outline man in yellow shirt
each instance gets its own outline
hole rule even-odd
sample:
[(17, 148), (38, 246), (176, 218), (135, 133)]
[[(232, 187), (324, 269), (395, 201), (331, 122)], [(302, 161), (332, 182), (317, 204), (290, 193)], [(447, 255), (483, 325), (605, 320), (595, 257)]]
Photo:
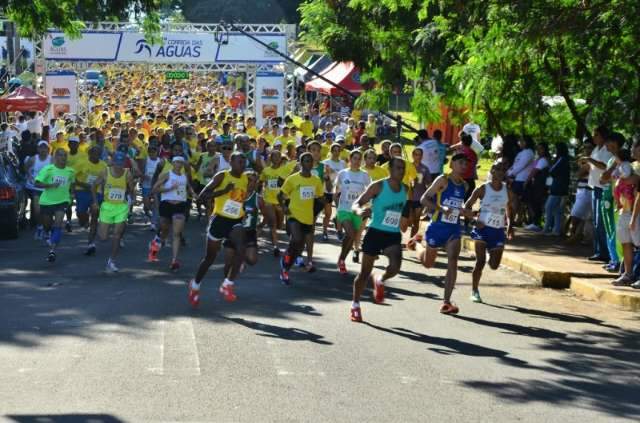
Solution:
[[(280, 278), (283, 284), (290, 285), (289, 271), (295, 260), (302, 252), (306, 243), (312, 244), (314, 233), (314, 224), (315, 209), (323, 207), (323, 183), (319, 178), (311, 174), (314, 161), (311, 153), (307, 152), (300, 156), (301, 171), (289, 176), (285, 181), (278, 196), (279, 203), (287, 219), (287, 227), (290, 237), (289, 247), (281, 261), (281, 267)], [(308, 257), (310, 265), (313, 257)]]
[(304, 120), (300, 123), (299, 128), (302, 134), (303, 135), (307, 137), (312, 137), (313, 135), (313, 123), (310, 118), (310, 114), (305, 114), (304, 116)]

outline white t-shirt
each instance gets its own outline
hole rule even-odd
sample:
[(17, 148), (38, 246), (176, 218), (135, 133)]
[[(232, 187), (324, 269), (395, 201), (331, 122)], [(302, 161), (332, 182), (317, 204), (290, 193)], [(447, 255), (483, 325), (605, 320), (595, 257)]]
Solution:
[(515, 180), (519, 182), (525, 182), (528, 178), (534, 166), (535, 155), (532, 149), (524, 149), (517, 154), (514, 160), (514, 163), (508, 171), (506, 175), (515, 177)]
[(353, 171), (350, 169), (344, 169), (339, 172), (337, 178), (337, 187), (340, 186), (340, 197), (338, 205), (338, 210), (345, 211), (350, 211), (355, 200), (364, 192), (371, 182), (371, 180), (367, 172), (361, 171)]
[(478, 156), (485, 150), (484, 146), (480, 142), (480, 136), (481, 130), (480, 126), (471, 122), (464, 125), (462, 131), (472, 136), (473, 140), (471, 147)]
[(27, 123), (27, 127), (30, 133), (42, 134), (42, 116), (38, 115), (28, 121)]
[[(595, 188), (593, 187), (603, 188), (604, 184), (600, 184), (600, 179), (605, 170), (603, 170), (598, 168), (592, 164), (589, 165), (591, 169), (589, 173), (588, 179), (588, 183), (590, 187)], [(606, 165), (613, 156), (607, 149), (604, 145), (600, 147), (594, 147), (590, 157), (595, 160), (603, 163)]]
[(439, 173), (441, 168), (440, 157), (440, 147), (438, 141), (431, 139), (424, 141), (417, 147), (423, 151), (422, 161), (422, 165), (428, 168), (430, 173)]
[(549, 162), (546, 158), (542, 157), (543, 158), (539, 158), (535, 163), (535, 168), (539, 170), (543, 170), (549, 167)]

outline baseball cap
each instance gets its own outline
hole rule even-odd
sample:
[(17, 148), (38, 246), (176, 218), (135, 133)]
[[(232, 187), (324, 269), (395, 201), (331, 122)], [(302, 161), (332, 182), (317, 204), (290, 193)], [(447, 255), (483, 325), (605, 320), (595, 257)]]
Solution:
[(183, 156), (177, 155), (172, 158), (172, 163), (179, 162), (185, 162), (185, 160)]
[(456, 153), (458, 154), (454, 154), (451, 159), (452, 162), (460, 160), (468, 160), (466, 155), (462, 153)]
[(126, 158), (126, 153), (125, 153), (121, 151), (118, 151), (114, 153), (112, 161), (114, 165), (119, 166), (123, 166)]
[(43, 145), (48, 147), (49, 145), (49, 143), (48, 142), (44, 140), (40, 140), (37, 144), (38, 147), (43, 146)]
[(335, 141), (339, 143), (341, 142), (345, 142), (345, 137), (342, 135), (338, 135), (335, 139)]
[(72, 137), (69, 137), (68, 141), (71, 142), (80, 142), (79, 137), (75, 136), (70, 136)]

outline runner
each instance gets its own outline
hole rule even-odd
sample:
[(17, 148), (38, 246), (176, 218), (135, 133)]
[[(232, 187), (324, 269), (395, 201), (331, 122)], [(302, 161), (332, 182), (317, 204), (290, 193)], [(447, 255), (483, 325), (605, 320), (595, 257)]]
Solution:
[(470, 218), (474, 215), (464, 208), (464, 200), (467, 187), (463, 178), (467, 164), (467, 158), (463, 153), (457, 153), (451, 159), (451, 174), (439, 176), (426, 191), (421, 200), (422, 205), (434, 213), (425, 235), (427, 246), (426, 251), (421, 243), (416, 243), (416, 255), (426, 268), (431, 268), (435, 263), (439, 249), (444, 248), (447, 253), (447, 272), (445, 278), (444, 301), (440, 309), (442, 314), (458, 314), (459, 308), (451, 302), (451, 296), (456, 283), (458, 259), (461, 247), (461, 236), (460, 215)]
[[(301, 171), (293, 174), (286, 179), (278, 196), (280, 205), (287, 218), (287, 231), (290, 237), (289, 247), (281, 261), (280, 280), (286, 285), (290, 284), (289, 271), (295, 260), (302, 252), (305, 246), (312, 245), (314, 232), (314, 203), (317, 199), (321, 205), (323, 201), (323, 185), (320, 179), (311, 173), (314, 162), (312, 153), (306, 152), (300, 156)], [(310, 255), (308, 265), (312, 265)]]
[[(243, 220), (243, 227), (245, 231), (245, 250), (244, 261), (240, 269), (246, 264), (252, 266), (256, 264), (258, 260), (257, 224), (259, 211), (258, 204), (258, 197), (256, 189), (258, 180), (258, 174), (254, 171), (245, 171), (248, 181), (247, 192), (247, 196), (243, 204), (245, 214)], [(228, 275), (233, 264), (233, 259), (236, 254), (235, 244), (226, 238), (223, 244), (225, 248), (225, 261), (224, 274)]]
[(161, 169), (164, 165), (164, 159), (159, 157), (159, 150), (156, 144), (150, 144), (147, 149), (147, 156), (144, 162), (141, 186), (144, 212), (148, 219), (152, 230), (157, 230), (159, 207), (156, 194), (152, 192), (153, 184), (153, 176), (154, 176), (159, 165)]
[[(80, 166), (82, 162), (86, 160), (86, 154), (80, 151), (80, 137), (73, 135), (68, 138), (67, 166), (73, 169), (77, 175)], [(72, 232), (71, 218), (72, 220), (72, 207), (73, 199), (72, 197), (70, 205), (66, 210), (66, 215), (67, 221), (65, 225), (66, 232)]]
[[(411, 215), (410, 219), (411, 223), (411, 229), (410, 236), (417, 242), (421, 242), (421, 235), (419, 235), (420, 219), (422, 215), (422, 205), (420, 200), (427, 188), (432, 182), (430, 169), (422, 163), (423, 149), (417, 148), (412, 151), (413, 164), (412, 162), (412, 169), (415, 169), (415, 177), (411, 182)], [(409, 249), (411, 242), (406, 244)]]
[(40, 209), (43, 221), (43, 226), (45, 231), (51, 231), (49, 242), (50, 249), (47, 259), (50, 263), (56, 260), (55, 249), (61, 240), (65, 214), (71, 202), (71, 193), (75, 180), (75, 171), (71, 168), (66, 166), (67, 154), (64, 149), (59, 148), (54, 152), (53, 163), (42, 168), (35, 179), (35, 184), (36, 188), (41, 188), (43, 191), (40, 197)]
[(95, 254), (96, 247), (94, 243), (98, 225), (98, 208), (93, 208), (94, 201), (97, 200), (99, 205), (102, 201), (102, 193), (99, 193), (95, 199), (92, 193), (94, 185), (107, 169), (107, 163), (100, 159), (101, 150), (98, 146), (94, 145), (89, 148), (87, 160), (80, 165), (76, 177), (76, 212), (80, 226), (88, 229), (87, 249), (85, 255), (90, 256)]
[(475, 203), (480, 199), (480, 212), (475, 227), (471, 234), (475, 242), (475, 249), (476, 261), (472, 276), (472, 289), (471, 300), (478, 303), (482, 302), (479, 290), (479, 284), (486, 261), (487, 250), (489, 254), (489, 267), (495, 271), (500, 265), (506, 239), (504, 231), (506, 226), (509, 240), (513, 238), (512, 214), (512, 194), (505, 182), (506, 170), (504, 164), (500, 161), (495, 161), (490, 169), (491, 181), (486, 183), (475, 189), (465, 206), (466, 212), (471, 212)]
[(275, 257), (279, 257), (281, 252), (278, 246), (278, 237), (277, 230), (282, 228), (282, 224), (284, 217), (283, 212), (278, 201), (278, 194), (283, 183), (290, 173), (287, 167), (282, 162), (282, 157), (279, 151), (275, 150), (270, 153), (270, 165), (266, 167), (260, 175), (260, 179), (263, 183), (262, 190), (264, 201), (263, 213), (270, 228), (271, 240), (273, 248), (273, 253)]
[[(333, 214), (333, 187), (334, 187), (338, 172), (346, 168), (346, 163), (340, 159), (341, 148), (340, 144), (335, 143), (331, 145), (330, 152), (330, 157), (322, 162), (324, 164), (325, 186), (325, 191), (324, 195), (325, 199), (324, 208), (323, 230), (322, 237), (323, 241), (328, 241), (328, 227)], [(342, 237), (339, 225), (336, 225), (336, 230), (339, 240), (342, 241)]]
[(172, 228), (172, 258), (170, 266), (170, 270), (175, 271), (179, 269), (180, 265), (178, 258), (187, 211), (187, 196), (189, 192), (194, 196), (193, 191), (188, 183), (188, 179), (184, 169), (186, 161), (183, 156), (176, 155), (172, 159), (172, 169), (165, 173), (160, 175), (153, 188), (153, 193), (160, 193), (160, 203), (159, 207), (160, 223), (160, 231), (150, 243), (148, 257), (149, 261), (154, 262), (158, 261), (158, 254), (160, 249), (167, 237), (170, 228)]
[[(120, 247), (120, 240), (124, 232), (129, 212), (129, 205), (126, 198), (135, 191), (135, 182), (130, 171), (124, 168), (126, 154), (122, 152), (116, 152), (110, 165), (94, 183), (91, 190), (93, 199), (91, 207), (94, 213), (98, 214), (99, 207), (99, 221), (98, 235), (101, 241), (107, 241), (109, 234), (109, 228), (113, 227), (113, 234), (111, 252), (106, 264), (105, 270), (108, 274), (120, 271), (114, 262)], [(101, 186), (103, 194), (99, 196), (98, 190)], [(99, 206), (101, 197), (104, 201)]]
[(43, 228), (42, 220), (40, 214), (40, 199), (43, 189), (37, 187), (35, 181), (37, 176), (42, 169), (51, 163), (52, 158), (49, 152), (49, 145), (46, 141), (42, 140), (37, 143), (37, 154), (28, 158), (25, 162), (25, 169), (27, 176), (26, 188), (30, 199), (30, 204), (31, 212), (30, 216), (32, 225), (37, 225), (34, 239), (39, 240), (43, 240), (45, 235)]
[[(353, 301), (351, 307), (351, 320), (355, 322), (363, 322), (360, 304), (360, 298), (368, 281), (372, 279), (374, 290), (374, 302), (379, 304), (384, 302), (384, 283), (399, 272), (402, 260), (401, 231), (406, 230), (408, 214), (407, 200), (408, 188), (402, 184), (405, 168), (405, 162), (397, 157), (392, 157), (389, 162), (390, 177), (370, 184), (364, 193), (357, 199), (351, 208), (361, 217), (371, 217), (371, 221), (363, 241), (363, 255), (360, 273), (355, 278), (353, 288)], [(379, 254), (387, 256), (389, 263), (384, 274), (372, 274), (373, 266)], [(371, 207), (365, 206), (371, 202)]]
[(337, 213), (337, 222), (341, 225), (345, 232), (345, 236), (342, 242), (341, 252), (338, 261), (338, 269), (341, 274), (347, 274), (345, 260), (350, 250), (352, 249), (354, 241), (362, 226), (362, 218), (352, 210), (352, 206), (355, 200), (359, 198), (365, 191), (370, 184), (371, 180), (368, 174), (361, 170), (362, 153), (358, 150), (353, 150), (350, 154), (349, 164), (350, 168), (339, 171), (336, 181), (335, 193), (337, 197), (338, 204)]
[(192, 307), (198, 307), (200, 300), (201, 283), (209, 268), (213, 264), (224, 240), (228, 240), (235, 250), (232, 263), (228, 270), (224, 275), (224, 280), (219, 289), (225, 300), (229, 302), (235, 301), (237, 297), (234, 291), (234, 282), (245, 259), (245, 246), (246, 234), (243, 225), (243, 219), (245, 212), (243, 206), (248, 190), (248, 177), (243, 173), (246, 162), (245, 156), (239, 152), (235, 152), (230, 157), (231, 169), (217, 173), (209, 184), (200, 192), (200, 197), (209, 196), (214, 199), (214, 211), (207, 230), (207, 242), (205, 254), (200, 263), (195, 276), (189, 283), (188, 299)]

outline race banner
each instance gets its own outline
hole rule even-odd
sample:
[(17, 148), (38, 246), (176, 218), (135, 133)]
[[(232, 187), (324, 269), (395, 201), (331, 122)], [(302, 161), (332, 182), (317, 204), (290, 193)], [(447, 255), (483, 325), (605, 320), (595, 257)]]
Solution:
[(76, 74), (71, 71), (50, 71), (45, 76), (45, 91), (50, 105), (48, 119), (57, 118), (62, 114), (76, 114), (78, 110), (78, 101), (77, 78)]
[[(164, 32), (161, 36), (161, 42), (152, 45), (141, 32), (127, 32), (83, 31), (81, 37), (72, 39), (61, 32), (51, 31), (46, 34), (44, 41), (44, 55), (46, 60), (57, 61), (127, 62), (154, 63), (258, 63), (270, 64), (279, 63), (284, 59), (245, 35), (234, 33), (225, 34), (224, 42), (218, 42), (212, 33)], [(282, 53), (287, 54), (287, 35), (279, 33), (251, 34)]]
[(284, 94), (284, 86), (285, 88), (284, 75), (281, 73), (267, 72), (258, 72), (256, 75), (255, 87), (256, 97), (255, 101), (256, 113), (256, 126), (261, 128), (266, 122), (270, 118), (284, 115), (284, 107), (285, 103)]

